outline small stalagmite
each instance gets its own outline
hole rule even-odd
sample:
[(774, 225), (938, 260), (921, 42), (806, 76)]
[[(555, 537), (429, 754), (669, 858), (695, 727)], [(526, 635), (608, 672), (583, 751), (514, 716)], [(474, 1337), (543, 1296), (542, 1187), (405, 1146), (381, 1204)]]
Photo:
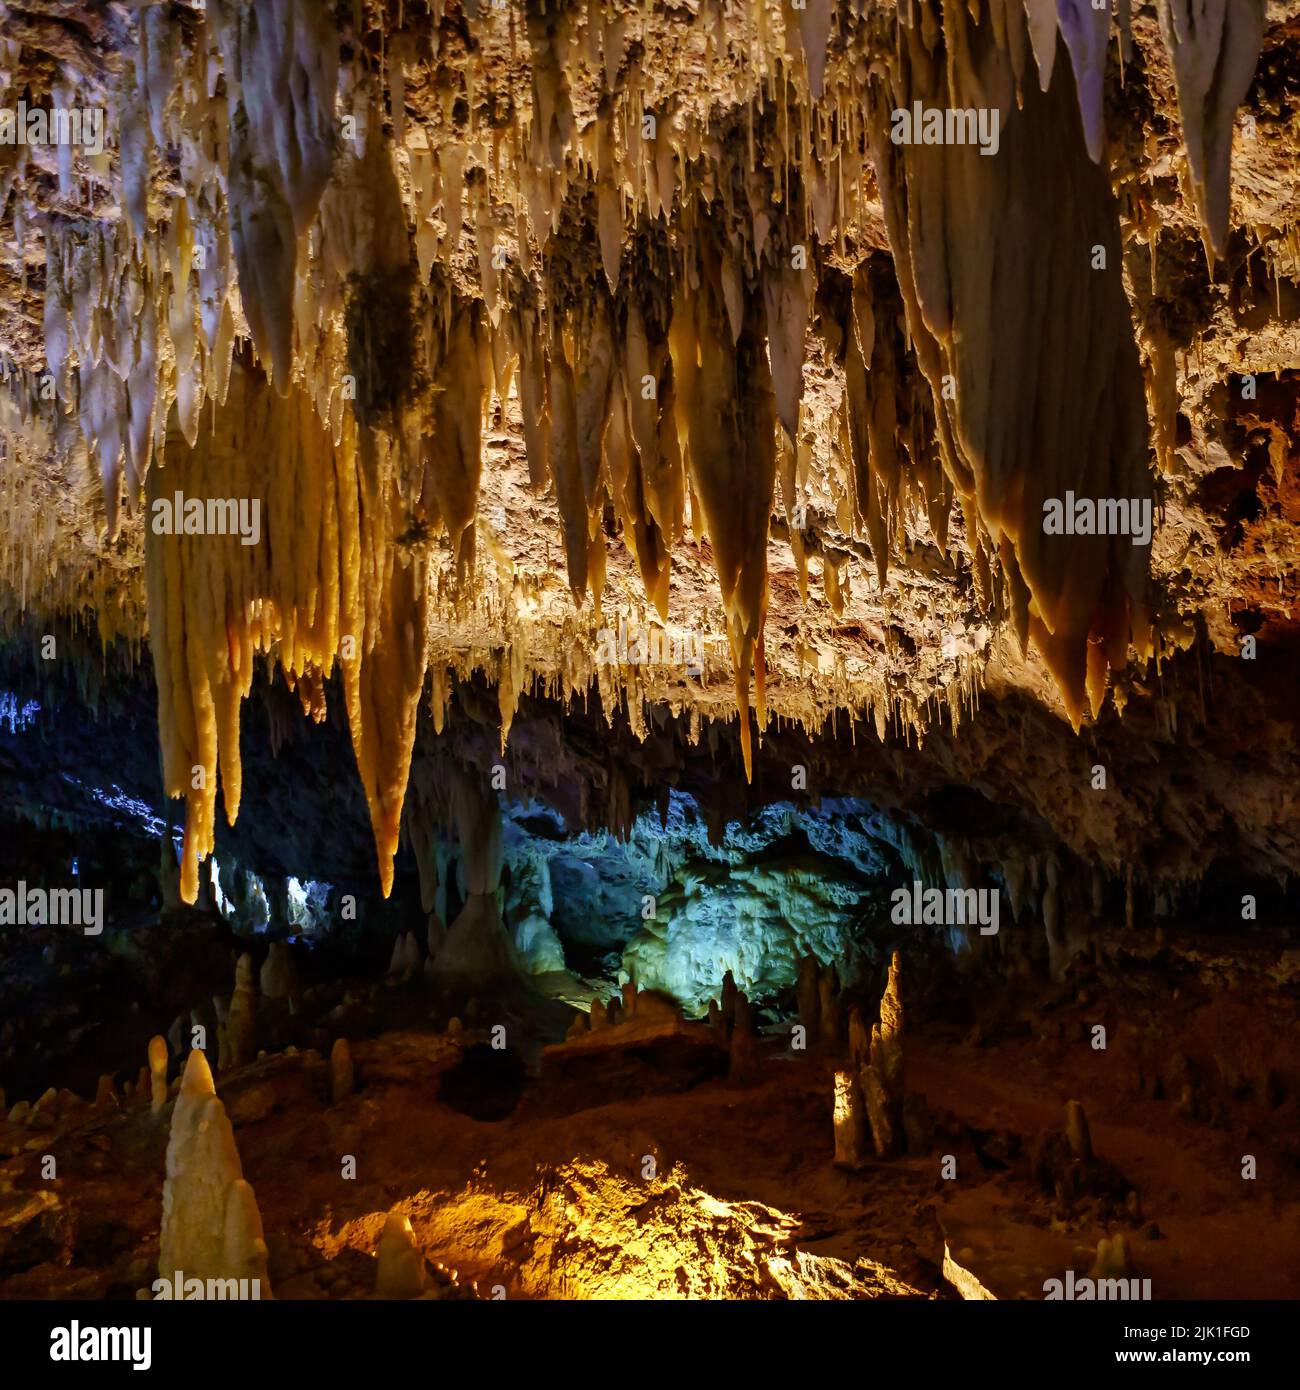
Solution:
[(732, 971), (728, 970), (723, 977), (720, 1002), (720, 1012), (723, 1025), (728, 1034), (733, 1030), (735, 1021), (736, 1002), (738, 993), (736, 982)]
[(870, 1062), (870, 1032), (863, 1017), (860, 1006), (855, 1003), (850, 1006), (848, 1020), (848, 1038), (849, 1058), (854, 1072), (858, 1072)]
[(593, 1033), (609, 1026), (610, 1022), (609, 1014), (605, 1004), (599, 997), (593, 997), (590, 1007), (590, 1028)]
[(861, 1088), (866, 1107), (873, 1145), (877, 1156), (881, 1158), (891, 1157), (896, 1151), (896, 1128), (894, 1118), (895, 1108), (888, 1095), (881, 1077), (876, 1067), (870, 1065), (861, 1073)]
[(151, 1113), (155, 1116), (159, 1115), (165, 1107), (168, 1096), (168, 1087), (167, 1076), (169, 1056), (167, 1041), (160, 1035), (156, 1035), (149, 1041), (148, 1050), (150, 1077)]
[(236, 963), (235, 985), (228, 1011), (226, 1025), (228, 1044), (228, 1065), (234, 1067), (245, 1065), (253, 1060), (256, 1054), (255, 1004), (252, 981), (252, 957), (245, 952)]
[(297, 970), (289, 944), (284, 941), (276, 941), (271, 943), (267, 957), (262, 966), (259, 977), (261, 993), (265, 998), (287, 1000), (290, 1013), (297, 1012), (300, 994)]
[(903, 1010), (901, 995), (901, 962), (899, 953), (895, 950), (891, 959), (886, 987), (881, 1002), (880, 1023), (872, 1029), (871, 1063), (878, 1073), (888, 1096), (895, 1100), (901, 1099), (903, 1088)]
[(796, 990), (797, 1006), (799, 1021), (805, 1027), (810, 1043), (820, 1036), (820, 968), (816, 955), (809, 954), (800, 959)]
[(335, 1104), (352, 1094), (355, 1086), (355, 1072), (349, 1044), (346, 1038), (337, 1038), (333, 1044), (330, 1055), (331, 1094)]
[(822, 973), (819, 980), (819, 1017), (821, 1042), (829, 1048), (835, 1049), (839, 1047), (842, 1016), (842, 1004), (836, 992), (837, 978), (835, 968), (831, 964)]
[(861, 1168), (867, 1157), (867, 1126), (863, 1101), (857, 1080), (851, 1071), (837, 1071), (834, 1076), (834, 1109), (833, 1118), (835, 1147), (834, 1162), (838, 1166), (854, 1169)]
[(426, 1281), (424, 1257), (416, 1242), (409, 1218), (401, 1212), (393, 1211), (388, 1215), (377, 1251), (377, 1271), (375, 1295), (380, 1299), (401, 1300), (417, 1298), (424, 1292)]
[(1134, 1275), (1127, 1235), (1121, 1232), (1110, 1238), (1103, 1237), (1098, 1243), (1095, 1263), (1089, 1273), (1089, 1277), (1095, 1278), (1114, 1279), (1126, 1278)]
[[(96, 1109), (107, 1109), (117, 1105), (117, 1097), (115, 1092), (113, 1075), (109, 1074), (103, 1074), (99, 1077), (94, 1104)], [(0, 1093), (0, 1111), (3, 1111), (3, 1093)]]
[(1083, 1162), (1090, 1161), (1093, 1157), (1093, 1152), (1089, 1126), (1086, 1114), (1081, 1103), (1075, 1099), (1066, 1104), (1066, 1134), (1072, 1152), (1075, 1158)]
[(267, 1248), (253, 1191), (243, 1175), (230, 1121), (216, 1091), (204, 1052), (196, 1048), (189, 1055), (173, 1113), (167, 1150), (160, 1243), (159, 1275), (171, 1281), (180, 1270), (185, 1278), (258, 1280), (260, 1298), (271, 1297), (267, 1271)]

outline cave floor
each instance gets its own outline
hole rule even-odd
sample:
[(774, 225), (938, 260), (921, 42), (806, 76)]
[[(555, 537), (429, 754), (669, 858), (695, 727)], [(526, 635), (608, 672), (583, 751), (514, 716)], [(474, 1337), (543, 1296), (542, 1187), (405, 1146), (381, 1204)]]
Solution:
[[(1226, 1030), (1238, 1052), (1289, 1067), (1287, 1048), (1249, 978), (1232, 991), (1197, 987), (1196, 976), (1158, 1000), (1133, 969), (1108, 1049), (1089, 1047), (1090, 987), (1051, 992), (1013, 1026), (910, 1026), (906, 1042), (908, 1153), (849, 1172), (832, 1164), (832, 1056), (791, 1053), (785, 1036), (765, 1038), (751, 1084), (728, 1081), (725, 1057), (680, 1036), (593, 1048), (548, 1050), (537, 1077), (478, 1037), (407, 1028), (354, 1043), (358, 1090), (331, 1104), (328, 1065), (312, 1050), (273, 1053), (217, 1079), (261, 1211), (276, 1298), (367, 1297), (375, 1285), (374, 1253), (388, 1211), (405, 1211), (431, 1267), (431, 1293), (441, 1297), (609, 1298), (954, 1297), (944, 1258), (996, 1297), (1041, 1297), (1045, 1279), (1089, 1272), (1101, 1237), (1126, 1234), (1134, 1273), (1151, 1280), (1154, 1298), (1300, 1297), (1300, 1181), (1287, 1128), (1295, 1101), (1241, 1079), (1233, 1104), (1181, 1078), (1203, 1066), (1191, 1049)], [(130, 1095), (100, 1110), (64, 1092), (37, 1128), (0, 1124), (0, 1297), (132, 1297), (155, 1278), (167, 1125)], [(1098, 1162), (1085, 1172), (1060, 1158), (1064, 1105), (1082, 1102)], [(1166, 1065), (1153, 1066), (1136, 998), (1145, 997)], [(1259, 1177), (1243, 1180), (1242, 1155), (1254, 1154)], [(57, 1178), (41, 1180), (43, 1155), (56, 1157)]]

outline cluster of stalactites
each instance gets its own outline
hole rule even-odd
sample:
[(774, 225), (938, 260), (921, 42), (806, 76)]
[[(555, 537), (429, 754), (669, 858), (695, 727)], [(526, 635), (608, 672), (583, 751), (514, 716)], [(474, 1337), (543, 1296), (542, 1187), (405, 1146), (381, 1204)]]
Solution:
[[(277, 518), (272, 558), (148, 536), (149, 587), (168, 791), (189, 799), (186, 884), (211, 846), (217, 763), (231, 817), (238, 805), (237, 717), (255, 650), (273, 649), (291, 680), (315, 688), (350, 635), (358, 654), (343, 666), (358, 755), (387, 886), (425, 652), (421, 569), (396, 542), (413, 520), (448, 535), (460, 581), (473, 580), (483, 420), (493, 398), (518, 390), (531, 480), (557, 499), (571, 590), (599, 607), (605, 572), (604, 508), (612, 505), (654, 608), (666, 615), (672, 547), (690, 526), (713, 550), (749, 767), (751, 687), (763, 728), (767, 537), (776, 491), (793, 519), (812, 458), (801, 415), (806, 335), (828, 262), (875, 181), (883, 200), (895, 272), (861, 261), (842, 312), (820, 312), (821, 330), (845, 371), (846, 401), (832, 449), (843, 477), (842, 525), (868, 538), (882, 585), (908, 510), (921, 508), (942, 548), (954, 493), (967, 520), (980, 599), (1042, 647), (1074, 721), (1104, 694), (1107, 670), (1150, 648), (1143, 568), (1132, 551), (1095, 537), (1049, 546), (1038, 520), (1052, 490), (1147, 499), (1146, 424), (1118, 261), (1118, 220), (1103, 169), (1102, 89), (1110, 14), (1044, 0), (991, 0), (976, 9), (911, 0), (897, 8), (897, 48), (874, 56), (864, 48), (873, 27), (820, 1), (782, 9), (779, 47), (766, 5), (749, 6), (753, 69), (726, 121), (686, 118), (625, 59), (638, 17), (591, 9), (583, 56), (570, 6), (530, 4), (531, 111), (508, 128), (476, 126), (473, 63), (464, 72), (470, 127), (409, 117), (403, 106), (413, 45), (398, 41), (387, 57), (388, 133), (381, 81), (341, 55), (329, 8), (312, 0), (213, 4), (184, 31), (151, 6), (135, 15), (138, 48), (116, 81), (121, 222), (46, 221), (45, 343), (58, 409), (28, 411), (60, 448), (60, 424), (71, 417), (102, 478), (108, 526), (142, 494), (261, 497)], [(1226, 241), (1231, 118), (1253, 71), (1264, 6), (1162, 0), (1196, 195), (1215, 248)], [(890, 142), (890, 110), (919, 101), (945, 107), (998, 106), (1002, 152)], [(232, 354), (247, 333), (282, 405), (243, 380), (232, 405)], [(510, 651), (498, 666), (505, 732), (524, 681), (524, 654)], [(603, 94), (585, 127), (575, 116), (574, 71), (597, 67)], [(595, 226), (599, 257), (588, 265), (561, 226), (572, 217)], [(1086, 258), (1095, 243), (1111, 252), (1112, 275), (1095, 276)], [(706, 48), (714, 67), (738, 47), (719, 29)], [(467, 225), (481, 300), (464, 295)], [(1040, 327), (1056, 313), (1066, 337), (1045, 345)], [(171, 428), (165, 480), (149, 470)], [(842, 603), (834, 566), (827, 566), (827, 600)], [(806, 594), (801, 535), (790, 528)]]
[[(394, 478), (395, 461), (383, 451), (369, 457), (348, 414), (336, 440), (327, 433), (305, 394), (295, 389), (283, 400), (255, 373), (235, 371), (227, 404), (192, 447), (177, 438), (147, 480), (149, 511), (173, 518), (173, 525), (145, 531), (149, 621), (157, 686), (165, 790), (188, 803), (180, 880), (183, 898), (193, 903), (198, 889), (198, 863), (213, 850), (218, 772), (227, 820), (234, 824), (241, 798), (239, 710), (252, 685), (256, 653), (271, 651), (306, 712), (324, 718), (324, 683), (339, 663), (357, 765), (369, 807), (384, 892), (389, 890), (425, 665), (426, 582), (420, 558), (400, 543), (406, 525)], [(186, 529), (187, 512), (182, 499), (234, 498), (258, 508), (259, 528), (270, 543), (245, 544), (245, 535)]]
[[(1152, 494), (1140, 366), (1121, 275), (1118, 214), (1104, 170), (1089, 160), (1088, 90), (1081, 87), (1082, 130), (1071, 73), (1058, 67), (1045, 92), (1021, 82), (1017, 70), (1018, 11), (1011, 10), (1003, 37), (955, 11), (947, 17), (942, 50), (922, 24), (906, 29), (888, 81), (874, 89), (873, 149), (910, 339), (935, 403), (941, 457), (973, 532), (977, 584), (989, 597), (997, 565), (1006, 606), (1023, 643), (1032, 635), (1054, 676), (1076, 728), (1086, 702), (1096, 714), (1105, 692), (1108, 668), (1122, 668), (1133, 645), (1142, 657), (1152, 652), (1145, 554), (1128, 536), (1051, 535), (1044, 526), (1045, 504), (1070, 492), (1089, 498), (1121, 498), (1150, 507)], [(1000, 112), (1000, 150), (992, 159), (967, 146), (893, 143), (879, 128), (890, 108), (962, 108), (989, 101)], [(1046, 323), (1054, 324), (1056, 348), (1041, 335)], [(1099, 246), (1110, 270), (1098, 269)]]
[[(280, 0), (261, 6), (218, 0), (184, 25), (155, 5), (135, 15), (136, 46), (111, 85), (112, 124), (122, 134), (116, 176), (123, 215), (120, 225), (46, 221), (45, 337), (49, 370), (71, 400), (103, 480), (110, 535), (115, 529), (122, 469), (132, 503), (174, 404), (182, 431), (192, 441), (206, 396), (222, 400), (237, 335), (246, 328), (280, 392), (298, 375), (336, 430), (342, 353), (334, 327), (357, 256), (339, 248), (320, 212), (328, 189), (349, 189), (359, 167), (391, 160), (402, 180), (400, 200), (353, 234), (381, 242), (395, 233), (394, 205), (411, 215), (421, 284), (435, 261), (454, 262), (468, 221), (475, 240), (483, 298), (494, 331), (505, 313), (500, 298), (520, 276), (497, 258), (512, 245), (524, 277), (549, 245), (573, 190), (593, 190), (603, 273), (612, 292), (618, 287), (630, 231), (644, 217), (671, 221), (687, 187), (728, 186), (724, 140), (629, 59), (634, 45), (675, 20), (592, 5), (584, 17), (558, 2), (529, 5), (522, 29), (531, 55), (528, 118), (502, 129), (478, 126), (472, 98), (468, 130), (451, 126), (450, 96), (481, 92), (489, 81), (472, 54), (427, 125), (404, 111), (408, 79), (424, 60), (406, 34), (391, 36), (384, 68), (396, 148), (387, 146), (377, 84), (354, 64), (340, 64), (340, 35), (329, 9), (315, 0)], [(872, 25), (816, 0), (804, 7), (748, 5), (742, 39), (727, 36), (718, 5), (698, 16), (708, 71), (735, 83), (751, 163), (780, 169), (779, 195), (750, 201), (741, 255), (753, 273), (774, 223), (802, 221), (824, 241), (841, 240), (865, 181), (850, 152), (860, 144), (864, 70)], [(998, 46), (1022, 90), (1035, 70), (1043, 91), (1052, 83), (1059, 40), (1069, 53), (1086, 148), (1095, 161), (1104, 150), (1103, 83), (1113, 16), (1103, 9), (1045, 0), (986, 0), (979, 23), (943, 13), (929, 0), (908, 0), (897, 11), (902, 47), (935, 49), (954, 78), (973, 73), (971, 48)], [(1226, 242), (1232, 117), (1250, 81), (1263, 30), (1263, 0), (1160, 0), (1159, 15), (1177, 81), (1193, 187), (1216, 251)], [(783, 319), (800, 316), (791, 289), (767, 284), (767, 317), (783, 317), (768, 346), (786, 436), (795, 434), (793, 399), (803, 348)], [(512, 304), (514, 349), (528, 367), (565, 334), (544, 293), (529, 311)], [(672, 505), (652, 489), (648, 504), (656, 529), (636, 535), (639, 558), (656, 602), (667, 579), (658, 544), (673, 537), (660, 512)], [(602, 93), (594, 120), (580, 129), (569, 90), (590, 73)], [(576, 588), (582, 589), (581, 536), (569, 507), (564, 521)], [(470, 31), (494, 29), (507, 21), (489, 7), (469, 16)], [(769, 107), (777, 110), (776, 129), (756, 151), (754, 128)], [(170, 163), (179, 171), (179, 193), (160, 194), (157, 172)], [(862, 496), (857, 507), (880, 539), (877, 504)], [(796, 168), (808, 198), (789, 200), (791, 170)], [(402, 225), (396, 258), (409, 259), (410, 231)], [(1128, 5), (1114, 17), (1127, 46)], [(536, 388), (535, 367), (520, 383)]]

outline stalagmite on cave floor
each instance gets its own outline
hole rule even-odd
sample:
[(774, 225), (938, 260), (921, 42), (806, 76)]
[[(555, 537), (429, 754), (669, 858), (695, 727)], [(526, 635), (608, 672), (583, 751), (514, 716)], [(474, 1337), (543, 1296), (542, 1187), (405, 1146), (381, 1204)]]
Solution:
[(938, 1326), (956, 1302), (1300, 1298), (1300, 0), (4, 0), (0, 5), (0, 1300), (912, 1299)]

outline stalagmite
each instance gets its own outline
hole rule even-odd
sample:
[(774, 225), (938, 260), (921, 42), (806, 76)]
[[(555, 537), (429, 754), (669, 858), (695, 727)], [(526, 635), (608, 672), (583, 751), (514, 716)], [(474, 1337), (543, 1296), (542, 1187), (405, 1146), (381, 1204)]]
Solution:
[(877, 1158), (889, 1158), (896, 1152), (896, 1107), (887, 1092), (886, 1086), (876, 1066), (868, 1066), (859, 1076), (873, 1143)]
[(267, 999), (282, 999), (287, 1001), (291, 1012), (296, 1012), (300, 999), (300, 991), (296, 967), (292, 952), (287, 942), (277, 941), (270, 944), (267, 957), (261, 968), (259, 979), (261, 994)]
[(870, 1049), (871, 1065), (877, 1072), (887, 1094), (893, 1099), (901, 1099), (903, 1091), (903, 1006), (901, 996), (901, 960), (899, 952), (895, 951), (891, 957), (886, 988), (881, 1000), (879, 1024), (873, 1027)]
[(1066, 1132), (1071, 1151), (1076, 1159), (1086, 1162), (1091, 1160), (1093, 1156), (1090, 1132), (1087, 1118), (1082, 1105), (1077, 1101), (1071, 1100), (1066, 1104)]
[(347, 1039), (341, 1037), (336, 1039), (331, 1049), (329, 1062), (331, 1082), (331, 1095), (333, 1103), (337, 1104), (353, 1093), (355, 1087), (354, 1066), (350, 1048)]
[(169, 1057), (167, 1041), (159, 1035), (150, 1040), (148, 1049), (150, 1074), (151, 1112), (155, 1117), (164, 1109), (168, 1096), (168, 1084), (167, 1077)]
[(797, 980), (797, 1012), (800, 1023), (805, 1027), (808, 1043), (821, 1038), (820, 1017), (820, 964), (815, 955), (809, 954), (800, 959)]
[(378, 1248), (375, 1296), (382, 1299), (401, 1300), (418, 1298), (425, 1290), (427, 1279), (423, 1254), (416, 1243), (410, 1220), (404, 1213), (393, 1211), (388, 1214)]
[(1098, 1243), (1095, 1261), (1089, 1272), (1090, 1277), (1098, 1279), (1124, 1279), (1132, 1276), (1133, 1270), (1128, 1237), (1121, 1231), (1112, 1238), (1103, 1237)]
[(724, 974), (722, 983), (720, 999), (720, 1017), (722, 1026), (729, 1035), (735, 1025), (736, 1009), (739, 994), (733, 972), (728, 969)]
[(256, 1050), (255, 1002), (252, 984), (252, 957), (245, 952), (236, 963), (235, 984), (226, 1019), (226, 1032), (228, 1040), (228, 1065), (234, 1067), (245, 1065), (253, 1060)]
[(387, 973), (390, 979), (405, 981), (410, 979), (421, 970), (423, 960), (418, 938), (412, 930), (398, 935), (395, 941)]
[(855, 1075), (848, 1071), (836, 1071), (834, 1075), (834, 1130), (835, 1146), (834, 1161), (836, 1165), (853, 1169), (861, 1168), (867, 1156), (867, 1125), (863, 1101)]
[(516, 980), (523, 974), (515, 947), (502, 922), (498, 896), (502, 870), (501, 810), (495, 794), (474, 775), (458, 768), (452, 776), (448, 796), (461, 850), (466, 902), (460, 914), (448, 927), (435, 961), (436, 980), (447, 983), (459, 981), (478, 988), (486, 980)]
[(837, 980), (834, 965), (825, 967), (819, 979), (819, 1001), (818, 1010), (821, 1042), (828, 1048), (835, 1049), (839, 1047), (842, 1019), (842, 1008), (840, 999), (836, 991)]
[(186, 1278), (260, 1280), (260, 1298), (271, 1297), (267, 1273), (267, 1249), (252, 1188), (244, 1179), (231, 1125), (222, 1102), (218, 1099), (203, 1051), (196, 1049), (189, 1054), (173, 1113), (167, 1150), (158, 1269), (161, 1277), (171, 1281), (180, 1270)]

